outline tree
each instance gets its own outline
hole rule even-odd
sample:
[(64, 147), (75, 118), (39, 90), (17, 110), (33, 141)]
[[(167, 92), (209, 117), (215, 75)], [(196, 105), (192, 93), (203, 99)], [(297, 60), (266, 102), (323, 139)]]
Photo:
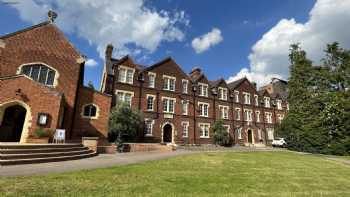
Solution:
[(212, 129), (214, 134), (213, 139), (214, 143), (223, 146), (228, 146), (232, 144), (232, 141), (229, 134), (223, 124), (224, 124), (223, 120), (217, 120), (214, 124)]
[(128, 104), (124, 103), (120, 103), (115, 107), (111, 110), (109, 118), (109, 135), (112, 140), (112, 141), (121, 142), (123, 139), (123, 137), (127, 137), (128, 140), (133, 139), (136, 137), (137, 133), (142, 127), (143, 120), (143, 116), (141, 112), (138, 110), (133, 110)]

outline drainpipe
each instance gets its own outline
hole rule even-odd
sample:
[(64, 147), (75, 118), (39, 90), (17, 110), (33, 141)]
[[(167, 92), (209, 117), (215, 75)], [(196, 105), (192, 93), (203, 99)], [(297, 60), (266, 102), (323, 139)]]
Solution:
[(194, 123), (193, 132), (194, 130), (193, 135), (193, 144), (196, 144), (196, 93), (197, 87), (195, 83), (193, 87), (192, 86), (193, 96), (193, 121)]

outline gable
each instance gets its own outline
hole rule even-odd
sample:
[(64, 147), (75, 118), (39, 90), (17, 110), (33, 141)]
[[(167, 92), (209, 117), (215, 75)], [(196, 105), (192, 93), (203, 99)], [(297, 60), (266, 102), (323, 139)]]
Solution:
[(171, 58), (167, 58), (145, 69), (144, 71), (156, 73), (170, 75), (168, 76), (173, 76), (179, 78), (190, 80), (189, 76), (185, 73), (177, 63)]

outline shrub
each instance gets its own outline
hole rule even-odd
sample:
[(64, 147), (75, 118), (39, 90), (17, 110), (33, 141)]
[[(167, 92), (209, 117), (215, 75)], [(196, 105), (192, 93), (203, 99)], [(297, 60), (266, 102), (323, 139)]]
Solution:
[(230, 136), (223, 124), (224, 124), (223, 120), (219, 120), (214, 123), (213, 128), (214, 135), (213, 137), (214, 143), (223, 146), (228, 146), (232, 145), (232, 141)]
[(50, 132), (49, 130), (45, 130), (41, 128), (39, 128), (35, 130), (33, 134), (34, 137), (41, 138), (50, 137)]

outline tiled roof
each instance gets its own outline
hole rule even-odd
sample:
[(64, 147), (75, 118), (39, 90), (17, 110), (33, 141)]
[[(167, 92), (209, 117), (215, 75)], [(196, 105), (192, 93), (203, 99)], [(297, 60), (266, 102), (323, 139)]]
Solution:
[(242, 78), (238, 80), (234, 81), (230, 83), (228, 83), (228, 87), (232, 90), (239, 86), (245, 79), (246, 81), (246, 77)]

